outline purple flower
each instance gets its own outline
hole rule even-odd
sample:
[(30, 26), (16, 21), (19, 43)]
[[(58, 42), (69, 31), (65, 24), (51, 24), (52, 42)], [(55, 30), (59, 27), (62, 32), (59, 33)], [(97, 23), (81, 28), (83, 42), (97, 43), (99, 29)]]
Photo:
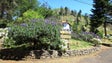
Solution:
[(26, 23), (22, 23), (22, 24), (19, 25), (21, 26), (27, 26), (27, 24)]
[(36, 19), (32, 19), (31, 22), (35, 23), (37, 20)]
[(51, 24), (53, 25), (57, 25), (55, 24), (57, 23), (52, 21)]

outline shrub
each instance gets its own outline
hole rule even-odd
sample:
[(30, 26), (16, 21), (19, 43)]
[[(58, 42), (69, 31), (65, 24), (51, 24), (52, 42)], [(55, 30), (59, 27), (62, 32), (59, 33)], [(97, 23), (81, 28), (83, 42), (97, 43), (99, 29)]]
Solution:
[(6, 48), (13, 48), (15, 46), (15, 42), (12, 38), (8, 39), (10, 38), (5, 38), (3, 46)]
[(9, 36), (8, 34), (9, 38), (11, 38), (15, 41), (15, 45), (19, 45), (27, 43), (29, 43), (32, 45), (29, 45), (34, 47), (34, 49), (61, 49), (60, 45), (61, 46), (60, 36), (59, 29), (59, 28), (58, 24), (52, 21), (48, 21), (40, 20), (33, 19), (29, 21), (27, 21), (27, 23), (16, 24), (16, 25), (14, 24), (10, 26), (11, 29), (9, 31)]
[(92, 41), (91, 42), (96, 46), (97, 46), (103, 43), (102, 42), (100, 39), (94, 38), (90, 40)]
[(79, 40), (83, 40), (86, 41), (91, 42), (91, 39), (95, 38), (99, 38), (100, 40), (100, 37), (98, 35), (91, 32), (82, 32), (80, 33), (74, 33), (73, 32), (72, 37)]

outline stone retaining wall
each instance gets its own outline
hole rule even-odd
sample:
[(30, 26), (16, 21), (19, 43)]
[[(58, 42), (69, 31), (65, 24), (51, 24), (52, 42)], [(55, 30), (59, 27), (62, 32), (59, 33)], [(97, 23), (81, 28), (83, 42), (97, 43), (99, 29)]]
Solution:
[(74, 50), (60, 51), (52, 50), (48, 51), (44, 50), (29, 50), (21, 49), (23, 50), (15, 49), (6, 49), (0, 50), (0, 59), (11, 60), (21, 60), (25, 59), (23, 60), (36, 59), (43, 59), (52, 58), (65, 57), (74, 56), (78, 56), (90, 54), (100, 50), (100, 47), (92, 47), (94, 48), (79, 50)]
[(80, 56), (90, 54), (96, 52), (100, 50), (100, 47), (94, 47), (89, 49), (75, 50), (69, 50), (62, 52), (56, 51), (52, 51), (51, 50), (52, 54), (50, 54), (46, 51), (44, 52), (40, 58), (40, 59), (51, 58), (63, 57), (76, 56)]

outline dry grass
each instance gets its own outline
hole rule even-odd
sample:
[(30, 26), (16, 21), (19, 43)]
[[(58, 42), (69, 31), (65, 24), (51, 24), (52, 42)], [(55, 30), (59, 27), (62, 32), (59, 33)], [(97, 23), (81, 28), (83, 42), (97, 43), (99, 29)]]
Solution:
[(103, 43), (112, 44), (112, 41), (108, 39), (104, 39), (106, 38), (102, 39)]

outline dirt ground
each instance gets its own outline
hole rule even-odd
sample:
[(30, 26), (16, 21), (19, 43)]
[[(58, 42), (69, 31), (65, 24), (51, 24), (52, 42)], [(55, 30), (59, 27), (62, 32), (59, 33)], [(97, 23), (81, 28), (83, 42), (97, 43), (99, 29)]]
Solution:
[[(112, 53), (112, 48), (111, 47), (105, 47), (105, 46), (102, 46), (101, 51), (89, 55), (85, 55), (85, 56), (75, 56), (75, 57), (62, 57), (62, 58), (55, 58), (55, 59), (42, 59), (40, 60), (39, 59), (38, 60), (36, 59), (36, 60), (25, 60), (24, 62), (22, 59), (21, 61), (13, 61), (13, 60), (0, 60), (0, 63), (103, 63), (103, 62), (110, 63), (110, 61), (112, 62), (112, 60), (109, 59), (108, 58), (112, 58), (111, 52)], [(104, 61), (101, 62), (101, 60), (104, 60)], [(108, 54), (110, 54), (109, 56)], [(106, 58), (105, 57), (106, 57)], [(105, 59), (105, 60), (104, 59)], [(106, 60), (107, 59), (107, 60)]]

